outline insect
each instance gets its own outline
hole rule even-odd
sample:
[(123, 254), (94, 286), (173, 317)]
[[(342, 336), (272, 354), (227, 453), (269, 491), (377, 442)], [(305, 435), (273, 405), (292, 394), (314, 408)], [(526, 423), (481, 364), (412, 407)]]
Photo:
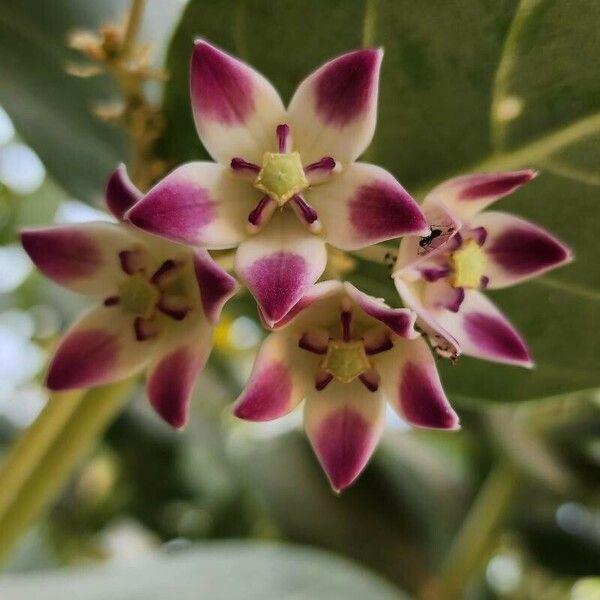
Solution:
[[(453, 226), (445, 228), (443, 227), (431, 226), (429, 235), (420, 239), (419, 242), (420, 249), (419, 254), (424, 254), (429, 251), (434, 249), (443, 243), (451, 236), (455, 229)], [(432, 249), (430, 247), (436, 239), (441, 243), (435, 244)]]

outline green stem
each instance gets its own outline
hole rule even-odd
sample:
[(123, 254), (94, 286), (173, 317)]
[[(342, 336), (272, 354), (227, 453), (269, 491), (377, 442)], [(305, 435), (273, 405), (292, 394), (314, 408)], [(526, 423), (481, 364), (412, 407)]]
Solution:
[(51, 396), (43, 410), (29, 428), (23, 433), (9, 452), (4, 461), (0, 473), (0, 521), (7, 508), (13, 503), (16, 496), (26, 481), (31, 475), (68, 420), (76, 409), (83, 394), (83, 389), (71, 392), (58, 393)]
[(146, 2), (146, 0), (132, 0), (131, 7), (126, 21), (125, 30), (123, 37), (123, 41), (120, 54), (123, 59), (128, 59), (131, 53), (136, 38), (138, 33)]
[[(40, 423), (36, 422), (25, 435), (29, 441), (19, 441), (0, 475), (0, 481), (10, 482), (13, 487), (2, 491), (8, 501), (0, 514), (0, 562), (4, 561), (18, 540), (56, 495), (74, 468), (90, 449), (95, 441), (108, 426), (127, 398), (132, 387), (132, 379), (89, 391), (83, 397), (74, 395), (70, 399), (74, 406), (71, 412), (59, 427), (52, 421), (50, 413), (45, 411), (40, 417)], [(11, 472), (20, 465), (25, 466), (26, 474), (16, 476)], [(51, 442), (41, 451), (42, 444), (34, 440), (37, 436)], [(57, 430), (50, 436), (51, 429)]]
[(430, 582), (419, 596), (425, 600), (439, 598), (446, 600), (458, 600), (465, 597), (465, 589), (471, 578), (484, 566), (497, 544), (497, 539), (520, 483), (520, 477), (515, 467), (506, 460), (496, 465), (488, 476), (463, 523), (440, 570), (439, 575)]

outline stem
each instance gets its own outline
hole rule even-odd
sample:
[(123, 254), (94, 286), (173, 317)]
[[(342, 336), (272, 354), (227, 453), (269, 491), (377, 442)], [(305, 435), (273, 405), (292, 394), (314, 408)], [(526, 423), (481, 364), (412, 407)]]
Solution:
[(120, 54), (122, 59), (128, 59), (131, 52), (140, 27), (142, 16), (145, 8), (146, 0), (132, 0), (131, 7), (128, 15)]
[(425, 600), (432, 600), (440, 598), (447, 600), (459, 600), (465, 597), (465, 589), (471, 578), (484, 565), (495, 548), (498, 536), (519, 486), (520, 480), (519, 474), (513, 465), (507, 461), (502, 461), (493, 468), (480, 490), (450, 549), (448, 555), (437, 576), (425, 586), (419, 597)]
[(83, 394), (82, 389), (72, 392), (58, 393), (51, 396), (43, 410), (32, 424), (20, 437), (10, 451), (3, 463), (0, 472), (0, 522), (4, 513), (13, 502), (24, 484), (38, 465), (44, 455), (60, 433), (62, 428), (76, 409)]
[[(72, 393), (67, 399), (73, 407), (69, 415), (66, 409), (60, 427), (51, 418), (51, 409), (58, 411), (50, 405), (25, 434), (27, 441), (19, 440), (0, 474), (0, 481), (8, 482), (8, 489), (1, 490), (6, 503), (0, 513), (0, 562), (4, 561), (18, 540), (56, 495), (74, 468), (90, 449), (95, 441), (104, 431), (127, 398), (132, 387), (133, 379), (89, 391), (84, 395)], [(14, 475), (12, 471), (20, 465), (25, 465), (27, 473)], [(52, 440), (50, 444), (37, 442), (37, 435), (46, 441)]]

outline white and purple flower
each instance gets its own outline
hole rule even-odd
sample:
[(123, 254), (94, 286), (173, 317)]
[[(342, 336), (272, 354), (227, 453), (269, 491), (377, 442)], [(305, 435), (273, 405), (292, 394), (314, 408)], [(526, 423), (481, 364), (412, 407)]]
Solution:
[(442, 355), (455, 356), (460, 353), (492, 361), (529, 367), (533, 366), (531, 355), (523, 339), (503, 314), (480, 290), (505, 288), (537, 276), (572, 260), (571, 251), (561, 242), (542, 228), (524, 219), (502, 212), (483, 210), (489, 205), (533, 179), (537, 173), (531, 170), (478, 174), (454, 178), (439, 185), (424, 199), (423, 208), (431, 227), (430, 235), (421, 239), (406, 239), (402, 241), (393, 277), (404, 304), (417, 312), (419, 326), (427, 333)]
[(200, 139), (216, 162), (192, 162), (179, 167), (157, 184), (126, 216), (135, 226), (175, 241), (212, 249), (238, 248), (234, 267), (258, 302), (268, 326), (277, 322), (293, 307), (324, 271), (327, 258), (325, 242), (344, 250), (356, 249), (407, 234), (424, 235), (429, 230), (419, 206), (390, 173), (376, 166), (355, 161), (368, 146), (375, 132), (379, 71), (383, 53), (378, 48), (352, 51), (328, 62), (300, 83), (287, 110), (273, 86), (252, 68), (206, 42), (197, 41), (192, 58), (190, 77), (192, 109)]
[[(46, 383), (51, 390), (86, 388), (126, 378), (147, 367), (147, 391), (151, 404), (160, 416), (175, 427), (183, 427), (186, 423), (190, 399), (196, 379), (204, 367), (212, 346), (212, 330), (219, 318), (223, 305), (236, 291), (236, 281), (216, 264), (205, 250), (193, 250), (136, 230), (125, 224), (96, 222), (22, 231), (21, 236), (23, 247), (41, 272), (64, 287), (98, 299), (102, 303), (84, 313), (69, 330), (59, 344), (50, 363)], [(107, 185), (106, 200), (109, 209), (119, 219), (142, 197), (120, 166), (111, 176)]]
[(236, 403), (234, 410), (236, 417), (252, 421), (269, 421), (285, 415), (305, 399), (304, 418), (306, 431), (316, 454), (334, 489), (340, 491), (352, 483), (366, 466), (380, 438), (384, 424), (386, 399), (401, 417), (416, 427), (453, 430), (459, 427), (458, 418), (448, 402), (441, 385), (433, 356), (426, 342), (414, 329), (415, 314), (412, 310), (391, 308), (382, 301), (363, 293), (349, 283), (327, 281), (315, 284), (281, 321), (277, 322), (260, 349), (248, 384)]

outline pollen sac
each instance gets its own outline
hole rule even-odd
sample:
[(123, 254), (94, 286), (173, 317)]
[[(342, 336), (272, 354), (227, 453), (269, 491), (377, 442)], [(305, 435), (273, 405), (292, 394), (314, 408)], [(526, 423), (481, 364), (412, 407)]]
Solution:
[(472, 288), (476, 288), (480, 287), (482, 278), (485, 273), (487, 265), (487, 258), (485, 253), (474, 239), (469, 239), (459, 249), (452, 253), (450, 260), (453, 271), (453, 276), (451, 280), (452, 287)]
[(147, 318), (151, 315), (159, 298), (159, 293), (156, 289), (146, 278), (143, 274), (138, 273), (128, 278), (119, 287), (120, 305), (123, 310), (137, 316)]
[(352, 381), (371, 367), (363, 345), (362, 341), (352, 341), (348, 342), (336, 341), (330, 341), (327, 353), (321, 368), (343, 383), (348, 383)]
[(302, 166), (300, 156), (297, 152), (287, 153), (277, 153), (265, 152), (263, 160), (263, 164), (255, 182), (254, 186), (267, 194), (277, 202), (279, 206), (282, 206), (295, 195), (306, 189), (309, 185)]

